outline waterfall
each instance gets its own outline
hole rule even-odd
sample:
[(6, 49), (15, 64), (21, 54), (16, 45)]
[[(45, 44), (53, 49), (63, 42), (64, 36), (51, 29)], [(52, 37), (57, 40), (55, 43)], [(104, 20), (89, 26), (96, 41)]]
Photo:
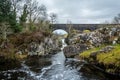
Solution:
[(65, 49), (63, 48), (67, 46), (66, 42), (65, 44), (65, 39), (60, 40), (62, 41), (62, 46), (61, 50)]

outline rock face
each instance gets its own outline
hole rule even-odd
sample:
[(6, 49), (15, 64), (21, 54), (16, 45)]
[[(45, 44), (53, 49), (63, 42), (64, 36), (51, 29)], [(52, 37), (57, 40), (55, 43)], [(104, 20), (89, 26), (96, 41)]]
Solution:
[(52, 51), (59, 50), (61, 46), (59, 45), (61, 45), (59, 39), (51, 34), (46, 32), (38, 31), (39, 32), (25, 33), (19, 34), (10, 36), (9, 38), (12, 44), (15, 48), (17, 48), (15, 52), (17, 54), (21, 54), (19, 55), (23, 54), (27, 54), (32, 56), (33, 55), (40, 55), (38, 56), (46, 55), (52, 52)]
[[(68, 47), (64, 48), (64, 52), (67, 57), (69, 57), (74, 56), (79, 54), (80, 58), (81, 59), (86, 61), (90, 64), (93, 65), (104, 72), (105, 73), (120, 77), (120, 57), (117, 56), (120, 56), (120, 48), (119, 50), (120, 46), (120, 26), (116, 27), (116, 26), (114, 27), (110, 27), (106, 28), (108, 27), (101, 28), (91, 32), (86, 33), (84, 32), (77, 34), (73, 36), (68, 38), (69, 42), (68, 42), (70, 45)], [(84, 45), (88, 46), (86, 47), (83, 46), (81, 47), (76, 46), (79, 44), (80, 45)], [(83, 52), (81, 51), (86, 51), (84, 52), (80, 54), (80, 52)], [(90, 50), (85, 50), (88, 49)], [(82, 47), (84, 47), (84, 48), (82, 48)]]
[(73, 57), (77, 55), (81, 52), (82, 52), (87, 49), (87, 46), (83, 44), (78, 44), (74, 45), (70, 45), (64, 48), (63, 50), (66, 57)]
[(27, 48), (28, 54), (29, 55), (41, 55), (39, 56), (48, 54), (53, 50), (59, 50), (60, 48), (60, 46), (58, 45), (60, 45), (58, 40), (57, 39), (55, 40), (51, 38), (46, 37), (42, 42), (38, 44), (39, 43), (33, 42), (28, 45), (28, 50)]
[(90, 46), (88, 47), (97, 47), (103, 44), (113, 44), (120, 43), (120, 27), (112, 27), (110, 28), (101, 28), (94, 31), (87, 33), (83, 33), (85, 32), (78, 34), (77, 34), (73, 37), (69, 39), (69, 43), (72, 44), (76, 44), (77, 43), (82, 44), (86, 44)]
[[(120, 28), (119, 26), (117, 27), (112, 27), (106, 28), (108, 27), (101, 28), (91, 32), (86, 33), (84, 32), (77, 34), (72, 37), (68, 39), (65, 40), (69, 41), (68, 44), (69, 42), (69, 46), (67, 46), (64, 50), (65, 55), (68, 57), (76, 55), (85, 50), (88, 49), (101, 46), (101, 45), (108, 44), (115, 44), (120, 43)], [(108, 50), (102, 50), (100, 51), (105, 51), (109, 50), (110, 46), (109, 45), (109, 49), (108, 46), (106, 49)], [(98, 52), (94, 53), (95, 54)]]

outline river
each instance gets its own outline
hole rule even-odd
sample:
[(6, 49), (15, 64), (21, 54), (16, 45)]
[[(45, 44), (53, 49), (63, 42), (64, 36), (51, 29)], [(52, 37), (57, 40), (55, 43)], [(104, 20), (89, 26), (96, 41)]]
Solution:
[[(63, 46), (61, 49), (61, 51), (55, 54), (50, 58), (51, 64), (51, 65), (43, 67), (39, 72), (39, 68), (37, 72), (36, 72), (30, 69), (32, 68), (28, 66), (24, 63), (26, 62), (24, 60), (21, 65), (23, 66), (19, 69), (9, 70), (0, 72), (0, 80), (101, 80), (100, 77), (96, 76), (96, 74), (93, 74), (85, 72), (80, 72), (80, 70), (83, 66), (85, 62), (83, 61), (82, 61), (75, 59), (69, 58), (65, 58), (65, 56), (62, 50), (65, 46), (67, 46), (64, 41), (65, 40), (62, 40)], [(78, 67), (76, 67), (76, 63), (80, 63)]]
[[(63, 51), (59, 52), (57, 54), (53, 55), (51, 59), (52, 63), (50, 66), (45, 67), (39, 72), (35, 72), (29, 69), (31, 68), (24, 63), (23, 61), (22, 66), (20, 69), (16, 70), (11, 70), (0, 72), (1, 75), (2, 73), (4, 77), (2, 78), (1, 76), (1, 79), (6, 80), (100, 80), (97, 77), (83, 76), (83, 73), (78, 71), (79, 70), (75, 68), (75, 65), (71, 65), (70, 63), (72, 62), (74, 64), (76, 62), (80, 62), (79, 60), (75, 59), (68, 58), (67, 61), (64, 55)], [(83, 64), (82, 63), (79, 67), (79, 69), (81, 68)], [(91, 76), (93, 76), (92, 73)]]

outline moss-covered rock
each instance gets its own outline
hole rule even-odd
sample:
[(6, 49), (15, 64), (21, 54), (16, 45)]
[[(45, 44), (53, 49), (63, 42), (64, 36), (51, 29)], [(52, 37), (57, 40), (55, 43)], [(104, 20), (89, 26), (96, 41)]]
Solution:
[(95, 48), (85, 51), (84, 52), (80, 54), (80, 57), (85, 60), (92, 64), (97, 66), (101, 68), (106, 72), (116, 74), (120, 74), (120, 44), (116, 44), (118, 45), (109, 46), (102, 48), (104, 47), (99, 47)]

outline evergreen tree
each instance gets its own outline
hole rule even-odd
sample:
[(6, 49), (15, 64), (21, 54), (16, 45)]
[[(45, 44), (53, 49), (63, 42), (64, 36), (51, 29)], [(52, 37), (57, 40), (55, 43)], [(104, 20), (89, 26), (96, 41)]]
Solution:
[(8, 28), (9, 23), (8, 25), (11, 13), (11, 4), (10, 0), (0, 0), (0, 34), (2, 35), (0, 35), (2, 38), (2, 39), (6, 40), (7, 38), (7, 33), (9, 26)]
[(27, 20), (28, 12), (26, 3), (23, 8), (23, 12), (20, 18), (19, 17), (20, 21), (20, 25), (24, 27)]
[(16, 16), (16, 12), (12, 11), (11, 10), (11, 15), (8, 17), (10, 17), (9, 21), (11, 28), (12, 29), (14, 33), (21, 32), (22, 30), (22, 26), (19, 25), (19, 23), (17, 23)]
[(10, 17), (11, 13), (11, 4), (10, 0), (0, 0), (0, 23), (5, 22), (9, 22)]
[(15, 32), (20, 32), (21, 30), (21, 28), (17, 22), (16, 18), (16, 14), (17, 14), (15, 9), (12, 9), (12, 0), (0, 0), (0, 21), (1, 25), (3, 23), (8, 23), (13, 31), (13, 32), (17, 33)]
[(11, 2), (11, 15), (9, 16), (10, 18), (9, 22), (13, 31), (13, 32), (18, 33), (16, 32), (21, 32), (22, 30), (22, 26), (19, 26), (21, 25), (17, 22), (16, 18), (17, 20), (17, 11), (18, 11), (20, 7), (19, 4), (22, 0), (10, 0)]

